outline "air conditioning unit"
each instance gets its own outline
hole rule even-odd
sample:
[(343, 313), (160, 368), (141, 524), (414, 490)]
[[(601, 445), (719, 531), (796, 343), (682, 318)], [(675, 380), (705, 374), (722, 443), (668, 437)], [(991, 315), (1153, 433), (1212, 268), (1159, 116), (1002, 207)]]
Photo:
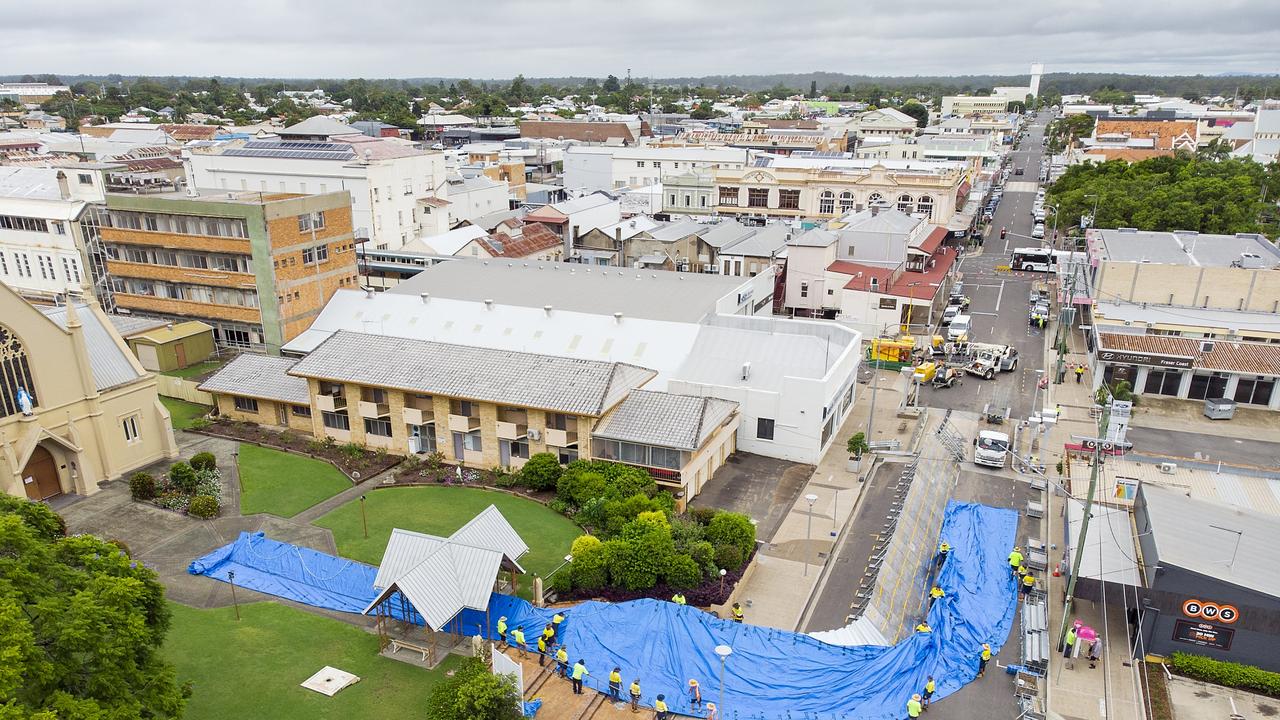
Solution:
[(1177, 469), (1177, 464), (1172, 462), (1163, 462), (1158, 464), (1158, 470), (1164, 474), (1174, 474)]
[(1199, 345), (1200, 352), (1205, 353), (1211, 352), (1214, 348), (1214, 341), (1202, 340)]
[(527, 431), (528, 439), (532, 441), (536, 441), (540, 440), (541, 436), (541, 431), (535, 428), (531, 428)]

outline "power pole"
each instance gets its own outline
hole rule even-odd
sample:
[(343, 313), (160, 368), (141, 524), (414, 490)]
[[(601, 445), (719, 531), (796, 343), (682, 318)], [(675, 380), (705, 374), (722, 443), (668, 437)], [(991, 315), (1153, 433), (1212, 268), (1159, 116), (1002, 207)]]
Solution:
[[(1063, 648), (1070, 620), (1075, 588), (1083, 558), (1084, 548), (1091, 517), (1092, 504), (1097, 490), (1103, 451), (1127, 447), (1126, 443), (1107, 440), (1107, 430), (1110, 418), (1110, 403), (1103, 409), (1099, 422), (1097, 438), (1080, 438), (1084, 447), (1093, 449), (1093, 463), (1087, 497), (1085, 499), (1080, 531), (1078, 537), (1064, 601), (1062, 622), (1057, 646)], [(1072, 497), (1068, 494), (1064, 502), (1070, 502)]]
[(1065, 297), (1060, 303), (1060, 313), (1057, 331), (1055, 335), (1055, 347), (1057, 354), (1054, 383), (1060, 385), (1063, 381), (1065, 368), (1064, 361), (1068, 332), (1064, 330), (1071, 322), (1076, 281), (1079, 270), (1074, 259), (1068, 264), (1070, 276), (1068, 280)]

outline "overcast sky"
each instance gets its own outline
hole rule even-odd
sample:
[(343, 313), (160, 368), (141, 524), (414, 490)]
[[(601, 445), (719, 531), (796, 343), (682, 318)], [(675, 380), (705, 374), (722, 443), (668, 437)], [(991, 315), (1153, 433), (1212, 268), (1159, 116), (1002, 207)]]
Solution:
[(92, 0), (6, 1), (0, 73), (66, 73), (296, 77), (459, 77), (492, 78), (607, 74), (661, 77), (823, 71), (878, 75), (1024, 73), (1032, 60), (1044, 61), (1048, 71), (1112, 71), (1163, 74), (1280, 71), (1280, 0), (1001, 0), (791, 0), (639, 0), (634, 2), (597, 0), (253, 0), (111, 3)]

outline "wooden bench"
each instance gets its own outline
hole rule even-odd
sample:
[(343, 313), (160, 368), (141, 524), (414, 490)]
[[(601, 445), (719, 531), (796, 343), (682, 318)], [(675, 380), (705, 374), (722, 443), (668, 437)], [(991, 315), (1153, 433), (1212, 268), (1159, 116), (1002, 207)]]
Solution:
[(432, 647), (410, 642), (404, 640), (392, 638), (390, 644), (393, 654), (399, 650), (404, 649), (420, 653), (422, 661), (426, 663), (430, 661), (434, 651)]

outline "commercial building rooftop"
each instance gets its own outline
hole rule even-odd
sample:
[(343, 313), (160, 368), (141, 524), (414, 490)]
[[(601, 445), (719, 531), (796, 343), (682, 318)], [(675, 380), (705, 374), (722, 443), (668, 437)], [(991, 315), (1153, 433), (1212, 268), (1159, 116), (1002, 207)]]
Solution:
[(431, 296), (478, 302), (491, 299), (494, 304), (539, 308), (550, 305), (553, 309), (601, 314), (621, 313), (624, 323), (626, 318), (695, 322), (714, 309), (719, 300), (743, 285), (747, 278), (653, 270), (606, 268), (573, 263), (468, 260), (454, 261), (426, 268), (420, 273), (389, 290), (389, 294), (418, 296), (428, 292)]
[(1191, 231), (1146, 231), (1129, 228), (1088, 230), (1090, 246), (1099, 249), (1103, 261), (1124, 262), (1158, 263), (1210, 267), (1229, 267), (1238, 262), (1247, 267), (1250, 263), (1249, 256), (1256, 256), (1255, 265), (1260, 268), (1280, 268), (1280, 250), (1262, 235), (1241, 233), (1233, 235), (1203, 234)]

